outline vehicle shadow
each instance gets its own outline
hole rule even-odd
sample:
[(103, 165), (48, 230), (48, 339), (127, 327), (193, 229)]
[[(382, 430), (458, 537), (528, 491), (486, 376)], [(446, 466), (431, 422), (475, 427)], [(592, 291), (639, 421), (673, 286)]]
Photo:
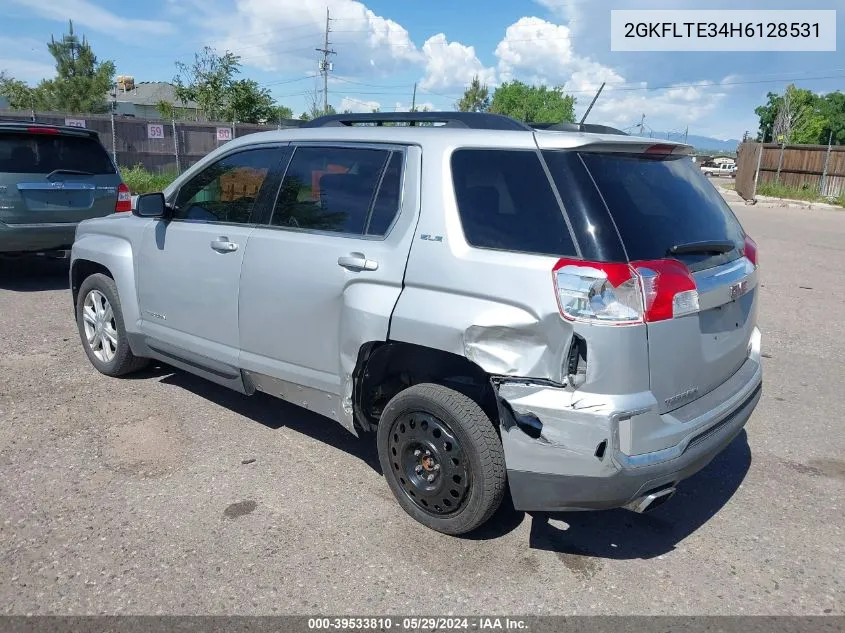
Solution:
[(381, 476), (382, 472), (379, 462), (375, 442), (357, 438), (334, 421), (292, 404), (262, 393), (247, 396), (227, 388), (218, 386), (204, 379), (162, 364), (156, 363), (146, 370), (135, 375), (139, 379), (160, 377), (162, 383), (178, 386), (206, 399), (274, 430), (285, 427), (306, 435), (343, 451), (361, 460)]
[[(515, 510), (509, 493), (493, 517), (478, 529), (461, 537), (468, 540), (490, 540), (502, 537), (519, 527), (527, 517), (531, 520), (529, 542), (531, 548), (555, 552), (567, 566), (590, 565), (589, 559), (650, 559), (672, 551), (676, 545), (699, 529), (727, 503), (742, 483), (750, 467), (752, 459), (745, 430), (704, 469), (679, 485), (677, 494), (664, 505), (647, 514), (637, 514), (623, 509), (589, 512), (529, 513)], [(335, 422), (297, 406), (261, 393), (247, 396), (163, 364), (155, 363), (150, 368), (130, 377), (141, 379), (155, 378), (166, 384), (175, 385), (272, 429), (289, 428), (355, 456), (382, 476), (375, 443), (370, 437), (356, 438)]]
[[(728, 502), (744, 480), (752, 460), (745, 430), (705, 468), (679, 484), (678, 491), (670, 501), (648, 514), (638, 514), (622, 509), (595, 512), (533, 513), (529, 541), (531, 548), (555, 552), (567, 566), (585, 558), (628, 559), (649, 559), (671, 552), (676, 545), (700, 528)], [(553, 525), (550, 521), (566, 523), (564, 527)]]
[(0, 256), (0, 288), (20, 292), (32, 292), (67, 289), (69, 288), (69, 260), (58, 259), (41, 256), (27, 256), (13, 257)]

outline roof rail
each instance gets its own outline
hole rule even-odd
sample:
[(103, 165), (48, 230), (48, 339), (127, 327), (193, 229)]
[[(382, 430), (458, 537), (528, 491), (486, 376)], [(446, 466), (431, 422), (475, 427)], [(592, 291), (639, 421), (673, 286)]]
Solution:
[(530, 126), (506, 116), (497, 114), (469, 112), (401, 112), (383, 113), (336, 114), (319, 117), (305, 123), (301, 127), (307, 128), (318, 127), (333, 127), (361, 125), (376, 126), (382, 126), (387, 123), (411, 126), (419, 126), (425, 124), (441, 124), (437, 127), (474, 129), (532, 131)]
[(599, 124), (561, 122), (563, 123), (529, 123), (532, 128), (540, 130), (575, 132), (579, 132), (603, 134), (629, 135), (626, 132), (612, 127)]

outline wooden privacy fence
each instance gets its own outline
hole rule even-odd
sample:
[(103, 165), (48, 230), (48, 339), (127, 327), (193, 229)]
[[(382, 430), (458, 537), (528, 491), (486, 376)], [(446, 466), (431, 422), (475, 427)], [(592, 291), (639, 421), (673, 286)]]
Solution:
[[(55, 125), (79, 125), (98, 132), (101, 142), (120, 167), (130, 167), (140, 164), (152, 173), (182, 172), (204, 156), (229, 140), (252, 133), (299, 125), (301, 121), (284, 119), (275, 125), (178, 121), (168, 121), (119, 116), (112, 118), (110, 114), (90, 114), (72, 115), (57, 113), (34, 113), (35, 121)], [(0, 120), (32, 121), (33, 115), (28, 111), (1, 111)]]
[(740, 196), (747, 200), (751, 200), (755, 198), (758, 182), (776, 182), (793, 188), (809, 190), (824, 196), (836, 197), (845, 195), (845, 146), (809, 145), (784, 145), (747, 142), (741, 144), (738, 151), (736, 189)]

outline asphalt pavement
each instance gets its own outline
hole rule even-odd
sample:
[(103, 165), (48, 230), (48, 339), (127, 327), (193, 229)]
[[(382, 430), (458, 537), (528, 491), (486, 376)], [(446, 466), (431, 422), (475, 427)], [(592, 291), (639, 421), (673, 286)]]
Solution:
[(504, 506), (485, 528), (467, 538), (444, 537), (417, 524), (396, 505), (380, 473), (372, 441), (355, 439), (335, 423), (266, 396), (246, 397), (161, 365), (125, 380), (98, 375), (83, 354), (72, 313), (65, 263), (39, 261), (0, 262), (0, 614), (358, 614), (845, 614), (845, 578), (843, 524), (845, 497), (845, 409), (842, 384), (845, 380), (845, 212), (736, 206), (737, 213), (759, 245), (762, 276), (760, 326), (763, 332), (765, 382), (763, 399), (742, 435), (704, 470), (681, 485), (675, 498), (649, 515), (621, 511), (531, 516)]

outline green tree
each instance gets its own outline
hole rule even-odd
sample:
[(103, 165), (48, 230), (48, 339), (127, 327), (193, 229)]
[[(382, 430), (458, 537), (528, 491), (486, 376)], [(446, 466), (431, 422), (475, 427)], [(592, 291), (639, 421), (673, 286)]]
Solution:
[(458, 111), (467, 112), (486, 112), (490, 106), (489, 90), (487, 85), (481, 83), (478, 75), (475, 75), (465, 90), (461, 99), (455, 103), (455, 107)]
[(574, 109), (576, 99), (571, 95), (564, 95), (560, 87), (532, 86), (516, 80), (499, 85), (495, 90), (490, 105), (489, 112), (503, 114), (522, 121), (531, 122), (575, 122)]
[(67, 32), (59, 41), (52, 37), (47, 49), (55, 59), (57, 75), (53, 79), (42, 81), (36, 89), (41, 107), (67, 112), (90, 113), (106, 112), (109, 108), (107, 96), (113, 85), (115, 70), (114, 62), (109, 61), (99, 62), (90, 45), (84, 35), (81, 39), (74, 33), (72, 21)]
[(9, 107), (14, 110), (44, 109), (45, 105), (43, 102), (43, 93), (36, 88), (31, 87), (23, 81), (15, 79), (4, 72), (0, 72), (0, 95), (6, 98), (9, 103)]
[(242, 79), (233, 82), (228, 90), (227, 103), (224, 112), (225, 120), (234, 120), (249, 123), (256, 123), (263, 122), (273, 119), (276, 112), (273, 99), (268, 89), (262, 87), (252, 79)]
[(279, 105), (275, 105), (271, 119), (274, 121), (279, 121), (283, 119), (291, 119), (294, 117), (293, 110), (287, 106)]
[(240, 58), (229, 51), (220, 56), (213, 48), (205, 46), (201, 52), (195, 54), (194, 62), (190, 66), (182, 62), (176, 62), (177, 74), (174, 78), (175, 95), (184, 105), (191, 101), (195, 102), (203, 116), (209, 120), (233, 120), (226, 116), (231, 91), (235, 81), (235, 76), (240, 73)]
[(819, 143), (826, 144), (830, 139), (834, 144), (841, 145), (845, 145), (845, 94), (839, 91), (835, 91), (824, 96), (821, 101), (820, 110), (824, 118), (824, 125), (820, 133)]
[(836, 118), (836, 98), (830, 95), (820, 96), (807, 89), (802, 89), (790, 84), (782, 94), (768, 92), (767, 103), (754, 109), (759, 119), (759, 130), (756, 140), (766, 142), (780, 142), (798, 144), (810, 144), (827, 143), (831, 118)]
[(757, 136), (757, 141), (764, 142), (769, 142), (773, 141), (773, 131), (775, 120), (777, 116), (779, 105), (782, 98), (778, 93), (769, 92), (767, 95), (767, 103), (756, 108), (754, 112), (759, 117), (759, 130)]

